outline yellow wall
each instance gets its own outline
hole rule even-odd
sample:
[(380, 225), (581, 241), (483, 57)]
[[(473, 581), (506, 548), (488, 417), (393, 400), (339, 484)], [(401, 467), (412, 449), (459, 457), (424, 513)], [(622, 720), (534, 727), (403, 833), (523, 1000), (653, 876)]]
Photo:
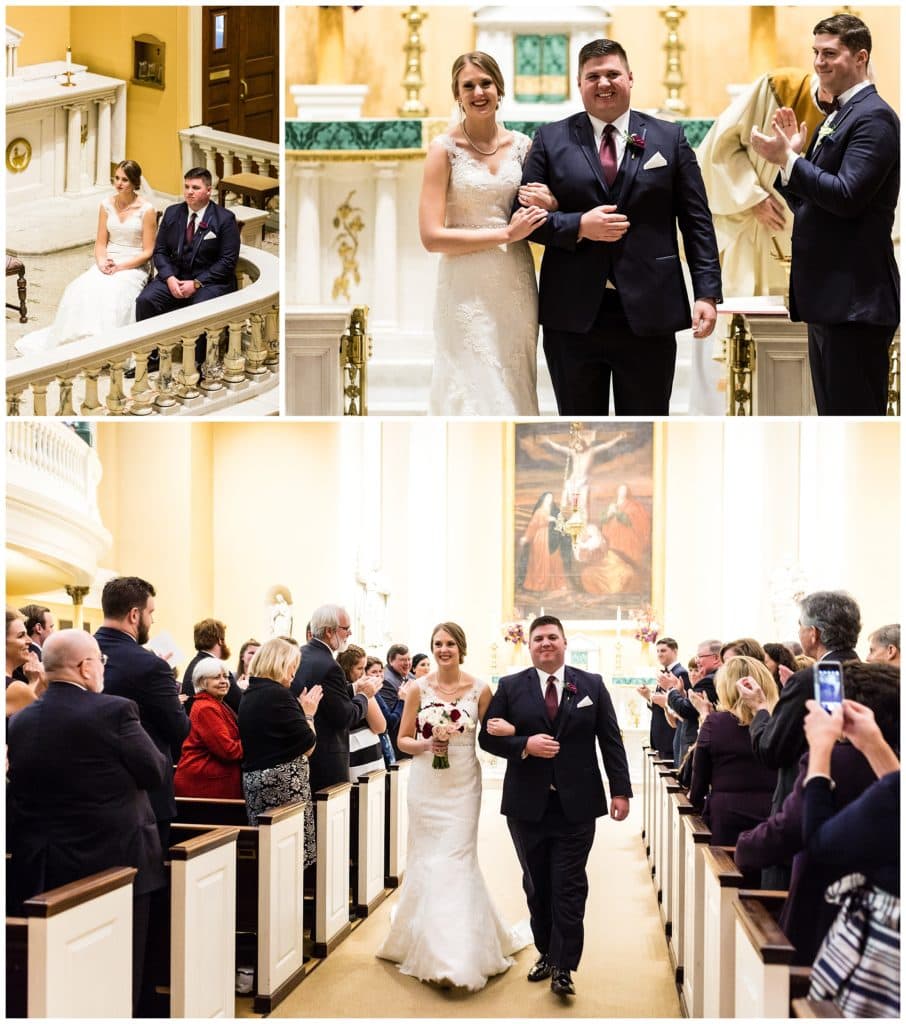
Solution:
[[(200, 55), (190, 55), (188, 44), (189, 10), (184, 7), (138, 7), (124, 5), (116, 7), (15, 7), (7, 9), (7, 24), (27, 33), (20, 51), (20, 64), (38, 63), (63, 58), (67, 41), (71, 42), (74, 61), (87, 65), (90, 71), (123, 79), (127, 82), (127, 111), (126, 156), (139, 162), (149, 183), (158, 191), (173, 194), (181, 193), (182, 172), (178, 130), (189, 125), (188, 91), (190, 70), (200, 64)], [(149, 33), (166, 44), (166, 86), (164, 90), (132, 85), (132, 37)]]
[[(713, 117), (728, 105), (726, 84), (751, 81), (771, 68), (749, 65), (749, 7), (745, 5), (718, 7), (689, 7), (679, 29), (683, 45), (682, 68), (688, 84), (681, 95), (689, 103), (692, 116)], [(401, 7), (377, 7), (344, 12), (347, 64), (346, 83), (368, 83), (370, 90), (363, 112), (366, 117), (393, 117), (404, 96), (400, 85), (404, 69), (402, 47), (407, 36)], [(666, 28), (658, 13), (662, 6), (616, 6), (609, 33), (626, 47), (635, 79), (633, 106), (649, 109), (660, 105), (666, 95), (662, 82), (664, 76)], [(448, 72), (455, 57), (475, 45), (471, 8), (424, 6), (430, 15), (423, 25), (423, 73), (426, 83), (421, 95), (433, 116), (447, 116), (453, 107)], [(873, 35), (873, 56), (879, 92), (895, 109), (899, 109), (900, 14), (897, 6), (858, 8)], [(288, 85), (315, 83), (315, 49), (317, 37), (317, 9), (312, 7), (286, 8), (286, 108), (289, 117), (296, 113)], [(811, 66), (812, 27), (830, 8), (776, 5), (777, 66)]]

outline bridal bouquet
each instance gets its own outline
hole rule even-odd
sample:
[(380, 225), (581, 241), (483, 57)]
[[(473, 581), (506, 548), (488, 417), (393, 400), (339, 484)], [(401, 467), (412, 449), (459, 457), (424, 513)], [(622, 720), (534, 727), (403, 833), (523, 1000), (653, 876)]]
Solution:
[(440, 703), (431, 703), (420, 710), (419, 717), (421, 724), (421, 734), (424, 739), (432, 738), (439, 744), (443, 745), (443, 752), (434, 752), (432, 764), (433, 769), (446, 769), (450, 767), (446, 745), (451, 734), (475, 730), (475, 724), (466, 711)]

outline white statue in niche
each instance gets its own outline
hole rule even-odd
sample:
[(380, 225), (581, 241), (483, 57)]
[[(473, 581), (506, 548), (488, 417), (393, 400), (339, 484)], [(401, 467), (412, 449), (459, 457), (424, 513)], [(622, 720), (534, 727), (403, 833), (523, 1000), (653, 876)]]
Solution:
[(293, 622), (293, 610), (291, 594), (286, 587), (277, 586), (272, 589), (268, 596), (269, 600), (268, 611), (270, 637), (287, 636), (292, 636)]

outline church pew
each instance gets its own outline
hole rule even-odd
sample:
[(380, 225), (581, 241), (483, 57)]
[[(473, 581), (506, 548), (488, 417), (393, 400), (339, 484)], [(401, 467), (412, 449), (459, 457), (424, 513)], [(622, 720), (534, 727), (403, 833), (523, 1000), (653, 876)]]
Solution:
[(657, 863), (659, 848), (659, 829), (660, 791), (661, 770), (668, 771), (672, 769), (672, 762), (666, 762), (656, 756), (650, 760), (647, 782), (649, 793), (647, 835), (646, 851), (656, 892), (659, 887), (657, 881)]
[(813, 1000), (806, 998), (797, 998), (792, 1001), (793, 1017), (800, 1019), (827, 1019), (842, 1018), (843, 1014), (831, 1000)]
[(704, 962), (703, 1013), (705, 1017), (729, 1018), (735, 1016), (735, 914), (734, 905), (737, 892), (743, 885), (743, 876), (734, 863), (732, 855), (725, 847), (704, 847), (704, 915), (703, 944)]
[[(303, 875), (304, 841), (303, 802), (295, 802), (258, 814), (258, 826), (237, 825), (235, 932), (254, 932), (257, 938), (257, 957), (254, 1010), (258, 1013), (269, 1013), (304, 976)], [(243, 801), (224, 801), (177, 798), (179, 824), (172, 827), (212, 824), (219, 815), (229, 824), (236, 820), (238, 807)], [(194, 814), (205, 820), (195, 823), (185, 820)], [(349, 856), (347, 839), (343, 845), (343, 857)], [(316, 904), (321, 895), (316, 892)]]
[(652, 878), (656, 892), (660, 901), (662, 888), (663, 856), (663, 831), (664, 827), (663, 814), (663, 790), (668, 780), (676, 779), (670, 766), (656, 764), (654, 772), (652, 823), (652, 839), (651, 858)]
[(112, 868), (34, 896), (23, 904), (24, 917), (7, 919), (7, 1015), (36, 1017), (123, 1018), (132, 1016), (132, 943), (133, 887), (136, 868)]
[(642, 781), (642, 823), (641, 834), (647, 857), (649, 852), (648, 845), (648, 837), (650, 833), (648, 822), (648, 811), (650, 790), (649, 785), (649, 771), (651, 766), (652, 748), (643, 742), (641, 755), (642, 765), (641, 777)]
[(411, 761), (405, 760), (388, 766), (386, 797), (385, 864), (385, 887), (394, 888), (400, 885), (406, 868), (406, 858), (408, 823), (408, 779)]
[(684, 874), (684, 908), (682, 932), (683, 966), (680, 999), (686, 1016), (699, 1018), (703, 1016), (703, 999), (705, 964), (704, 939), (704, 850), (708, 848), (712, 833), (700, 816), (692, 814), (682, 817), (684, 836), (683, 850), (685, 863)]
[(674, 822), (672, 812), (672, 794), (681, 792), (682, 788), (672, 771), (667, 772), (661, 771), (660, 792), (659, 855), (658, 874), (660, 911), (666, 937), (669, 939), (673, 923), (671, 919), (672, 905), (672, 885), (673, 879), (672, 866), (673, 834)]
[(352, 912), (356, 917), (365, 918), (386, 898), (387, 890), (384, 885), (385, 869), (386, 798), (386, 769), (380, 769), (361, 776), (352, 786), (350, 812), (351, 825), (350, 840), (350, 883)]
[(668, 936), (668, 949), (675, 972), (675, 979), (678, 985), (682, 983), (684, 958), (685, 880), (685, 846), (687, 837), (682, 818), (695, 814), (695, 808), (681, 790), (670, 794), (672, 827), (671, 832), (671, 853), (670, 862), (671, 874), (670, 897), (671, 901), (670, 918), (671, 926)]
[(344, 939), (351, 929), (349, 913), (349, 850), (351, 827), (351, 783), (344, 782), (319, 790), (313, 795), (315, 811), (318, 852), (315, 874), (316, 901), (313, 934), (314, 956), (324, 958)]
[(249, 820), (245, 801), (241, 799), (228, 799), (176, 797), (177, 813), (176, 821), (194, 824), (212, 824), (220, 826), (248, 826)]
[(746, 1010), (747, 1016), (766, 1018), (787, 1018), (790, 1014), (790, 980), (789, 967), (796, 952), (781, 930), (764, 901), (756, 898), (746, 898), (742, 889), (735, 905), (735, 1005)]

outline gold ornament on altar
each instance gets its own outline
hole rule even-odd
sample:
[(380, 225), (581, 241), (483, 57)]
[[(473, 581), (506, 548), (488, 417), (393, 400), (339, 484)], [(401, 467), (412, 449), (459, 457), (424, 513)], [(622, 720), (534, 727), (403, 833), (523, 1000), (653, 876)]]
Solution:
[(367, 328), (368, 306), (354, 308), (345, 332), (341, 337), (341, 345), (340, 356), (342, 371), (345, 377), (344, 388), (344, 416), (367, 416), (367, 373), (368, 361), (372, 354), (372, 340)]
[(420, 34), (420, 27), (428, 15), (420, 11), (417, 6), (412, 6), (401, 15), (407, 23), (409, 32), (406, 44), (403, 49), (406, 56), (406, 71), (401, 84), (406, 93), (406, 99), (398, 111), (400, 117), (427, 117), (429, 108), (419, 99), (419, 94), (424, 85), (422, 74), (421, 60), (424, 49)]
[(332, 293), (333, 300), (341, 297), (350, 300), (349, 292), (350, 278), (358, 285), (361, 280), (358, 260), (359, 236), (364, 229), (364, 222), (361, 215), (362, 209), (351, 205), (352, 198), (355, 194), (355, 190), (351, 190), (338, 209), (333, 219), (333, 227), (339, 231), (334, 240), (341, 262), (341, 273), (333, 280)]
[(32, 153), (32, 147), (26, 138), (19, 137), (12, 140), (8, 145), (6, 151), (6, 167), (9, 172), (15, 174), (24, 172), (30, 164)]
[(658, 12), (668, 28), (667, 41), (663, 47), (667, 55), (665, 77), (662, 84), (667, 88), (667, 96), (664, 102), (664, 110), (682, 116), (688, 113), (688, 105), (680, 96), (680, 92), (686, 84), (681, 67), (681, 53), (685, 48), (679, 40), (679, 23), (686, 16), (686, 12), (674, 4)]

